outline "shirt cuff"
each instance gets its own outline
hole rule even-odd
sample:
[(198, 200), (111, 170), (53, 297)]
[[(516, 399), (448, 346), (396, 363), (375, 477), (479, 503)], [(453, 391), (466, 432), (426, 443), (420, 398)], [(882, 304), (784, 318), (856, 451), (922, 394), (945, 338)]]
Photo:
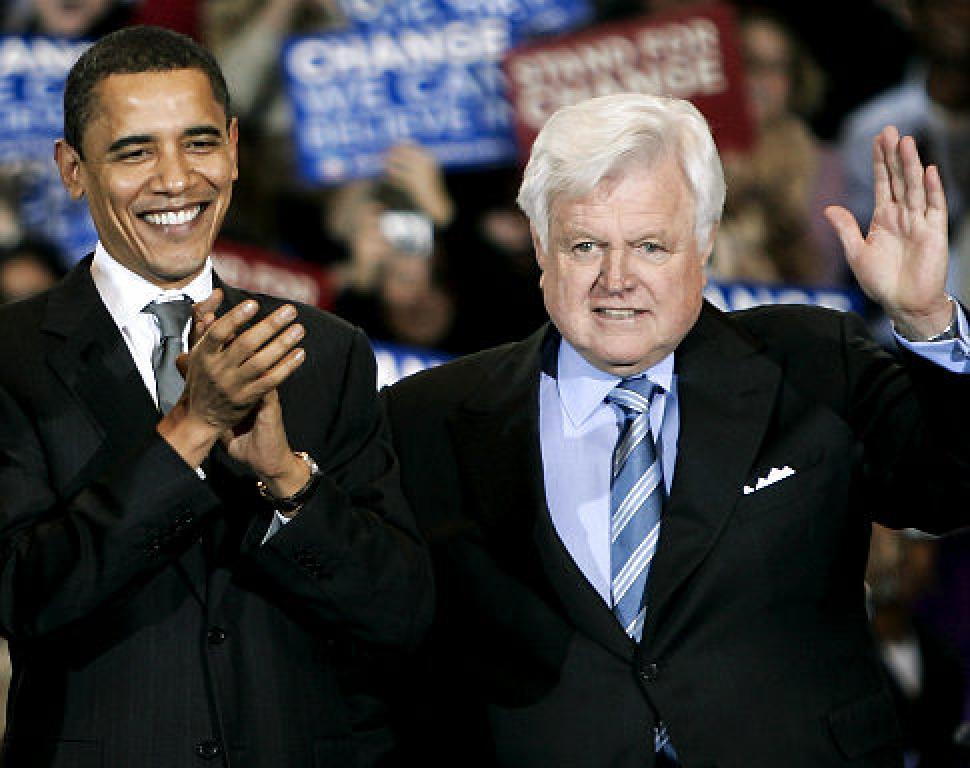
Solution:
[(959, 302), (954, 301), (957, 322), (956, 331), (957, 335), (955, 339), (931, 342), (916, 342), (905, 339), (893, 328), (893, 334), (898, 344), (924, 359), (953, 373), (970, 373), (970, 331), (965, 313)]
[(291, 518), (286, 517), (277, 511), (274, 511), (274, 516), (261, 542), (261, 546), (266, 544), (269, 540), (281, 530), (283, 526), (290, 522)]

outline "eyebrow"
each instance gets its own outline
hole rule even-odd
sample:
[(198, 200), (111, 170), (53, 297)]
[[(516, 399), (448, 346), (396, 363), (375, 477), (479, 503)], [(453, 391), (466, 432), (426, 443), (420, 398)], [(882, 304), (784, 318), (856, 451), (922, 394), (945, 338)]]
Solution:
[[(113, 142), (108, 148), (108, 152), (114, 153), (124, 149), (130, 146), (148, 144), (155, 140), (155, 137), (149, 134), (136, 134), (122, 137)], [(222, 139), (223, 133), (218, 129), (209, 125), (199, 125), (188, 128), (181, 136), (188, 138), (203, 136), (207, 136)]]

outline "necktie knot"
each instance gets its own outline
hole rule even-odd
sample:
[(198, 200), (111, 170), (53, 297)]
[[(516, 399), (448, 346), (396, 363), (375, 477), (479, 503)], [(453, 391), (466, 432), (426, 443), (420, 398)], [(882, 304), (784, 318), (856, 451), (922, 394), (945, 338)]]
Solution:
[(607, 401), (620, 407), (627, 419), (635, 418), (648, 411), (651, 397), (656, 386), (645, 377), (622, 379), (606, 397)]
[(154, 315), (158, 320), (160, 326), (162, 338), (181, 338), (183, 332), (191, 314), (192, 308), (192, 301), (187, 298), (166, 302), (153, 301), (141, 311)]

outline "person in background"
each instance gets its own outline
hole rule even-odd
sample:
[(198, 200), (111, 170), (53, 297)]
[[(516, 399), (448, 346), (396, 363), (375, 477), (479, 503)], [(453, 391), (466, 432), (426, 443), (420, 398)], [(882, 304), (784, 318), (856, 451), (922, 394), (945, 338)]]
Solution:
[(872, 520), (940, 532), (970, 524), (970, 426), (963, 415), (970, 390), (970, 330), (964, 310), (943, 291), (947, 259), (946, 201), (937, 169), (923, 166), (912, 138), (886, 127), (870, 148), (877, 200), (867, 240), (846, 208), (827, 208), (857, 280), (894, 321), (900, 361), (877, 347), (856, 315), (803, 306), (773, 306), (724, 314), (703, 300), (705, 268), (716, 237), (725, 191), (721, 165), (708, 125), (688, 101), (619, 93), (558, 110), (534, 142), (518, 199), (530, 220), (549, 323), (531, 336), (408, 377), (382, 391), (406, 493), (431, 550), (439, 594), (427, 659), (410, 688), (413, 716), (424, 723), (410, 764), (591, 768), (653, 768), (657, 766), (784, 766), (788, 768), (882, 768), (901, 765), (900, 734), (894, 706), (868, 623), (863, 579)]
[[(385, 172), (380, 178), (361, 180), (344, 185), (334, 195), (327, 223), (334, 238), (346, 248), (346, 258), (333, 267), (338, 288), (334, 313), (361, 326), (370, 337), (378, 341), (408, 345), (451, 354), (467, 351), (457, 324), (457, 306), (449, 276), (453, 254), (442, 246), (442, 233), (450, 228), (456, 212), (440, 167), (433, 155), (418, 145), (407, 143), (392, 147), (385, 159)], [(454, 258), (466, 258), (460, 252)]]
[(873, 529), (866, 575), (868, 587), (870, 618), (882, 661), (887, 673), (900, 720), (907, 768), (953, 768), (962, 764), (954, 738), (962, 721), (965, 678), (962, 663), (956, 651), (934, 627), (920, 617), (917, 611), (920, 598), (933, 587), (937, 568), (937, 539), (914, 530), (896, 531), (877, 525)]
[(62, 267), (63, 258), (56, 247), (45, 241), (33, 239), (26, 239), (10, 247), (0, 247), (0, 303), (5, 303), (30, 297), (50, 288), (65, 274)]
[(5, 20), (5, 32), (19, 34), (48, 36), (71, 39), (96, 39), (127, 24), (131, 18), (133, 3), (122, 0), (30, 0), (10, 9), (10, 17)]
[(721, 278), (809, 285), (837, 286), (845, 283), (845, 268), (838, 239), (822, 213), (827, 204), (844, 202), (841, 163), (838, 153), (820, 142), (812, 133), (806, 120), (821, 103), (823, 85), (821, 72), (797, 38), (779, 17), (766, 11), (750, 11), (741, 15), (740, 28), (749, 102), (757, 140), (750, 153), (724, 156), (727, 191), (724, 214), (713, 256), (712, 275)]
[(235, 204), (227, 217), (226, 231), (239, 240), (263, 247), (282, 250), (316, 263), (329, 263), (335, 259), (326, 246), (321, 246), (322, 214), (329, 196), (326, 192), (309, 187), (300, 181), (293, 146), (293, 116), (285, 92), (280, 58), (285, 41), (291, 36), (326, 31), (342, 26), (345, 21), (337, 0), (220, 0), (202, 4), (200, 13), (203, 39), (212, 50), (226, 75), (236, 106), (240, 127), (240, 151), (245, 163), (249, 157), (257, 167), (272, 169), (272, 172), (250, 174), (237, 185)]

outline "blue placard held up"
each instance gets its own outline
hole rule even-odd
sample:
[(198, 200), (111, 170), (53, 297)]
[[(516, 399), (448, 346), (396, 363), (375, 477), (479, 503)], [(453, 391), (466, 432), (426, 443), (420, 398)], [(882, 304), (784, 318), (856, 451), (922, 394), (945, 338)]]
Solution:
[(587, 0), (341, 0), (352, 26), (349, 30), (293, 39), (283, 49), (283, 69), (295, 118), (296, 143), (301, 175), (312, 183), (334, 183), (382, 172), (385, 151), (397, 143), (412, 141), (429, 149), (446, 168), (470, 168), (514, 163), (516, 156), (511, 107), (506, 96), (506, 80), (500, 64), (505, 52), (529, 34), (564, 29), (586, 20), (591, 13)]
[(594, 14), (589, 0), (338, 0), (339, 6), (350, 23), (358, 27), (378, 27), (389, 29), (402, 24), (425, 24), (477, 17), (500, 17), (510, 22), (517, 35), (528, 36), (559, 32), (590, 21)]
[(749, 282), (723, 281), (708, 279), (704, 292), (705, 298), (718, 308), (724, 311), (741, 310), (763, 305), (786, 304), (802, 304), (844, 311), (851, 311), (861, 314), (864, 310), (864, 301), (860, 291), (833, 287), (829, 288), (779, 284), (769, 284)]
[(53, 158), (53, 142), (62, 135), (62, 101), (64, 84), (68, 70), (90, 43), (36, 37), (0, 36), (0, 168), (17, 179), (20, 195), (20, 213), (26, 230), (45, 236), (59, 246), (70, 260), (76, 260), (92, 249), (97, 237), (84, 202), (71, 200), (61, 182)]

